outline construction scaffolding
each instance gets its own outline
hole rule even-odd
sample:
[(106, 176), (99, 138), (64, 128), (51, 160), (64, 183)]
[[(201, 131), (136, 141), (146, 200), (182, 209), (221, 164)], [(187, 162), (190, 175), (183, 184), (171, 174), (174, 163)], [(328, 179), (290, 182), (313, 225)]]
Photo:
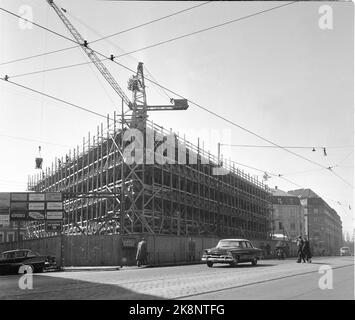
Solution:
[[(135, 232), (157, 234), (235, 236), (253, 239), (266, 239), (269, 231), (270, 191), (268, 187), (228, 162), (222, 161), (226, 174), (215, 175), (213, 170), (221, 165), (221, 160), (201, 148), (199, 141), (196, 146), (178, 135), (161, 127), (146, 119), (143, 131), (153, 133), (154, 137), (161, 137), (153, 141), (154, 146), (148, 147), (148, 141), (144, 139), (144, 161), (140, 163), (129, 163), (125, 149), (132, 142), (124, 139), (125, 133), (132, 129), (131, 119), (126, 120), (124, 116), (114, 113), (113, 117), (108, 116), (105, 131), (103, 122), (97, 128), (96, 137), (89, 134), (83, 141), (81, 148), (77, 146), (37, 175), (29, 177), (28, 190), (40, 192), (64, 192), (64, 234), (70, 235), (81, 234), (127, 234)], [(151, 152), (155, 154), (172, 134), (175, 141), (174, 161), (168, 161), (164, 164), (159, 164), (156, 160), (151, 163), (147, 161)], [(44, 229), (44, 223), (32, 222), (27, 225), (27, 238), (45, 237), (49, 235)], [(168, 160), (166, 149), (162, 155)], [(186, 164), (180, 155), (186, 156)]]
[[(62, 192), (64, 196), (64, 234), (127, 234), (136, 232), (153, 234), (238, 236), (256, 239), (266, 239), (268, 232), (271, 193), (267, 186), (225, 161), (223, 162), (201, 148), (200, 143), (196, 146), (175, 134), (147, 120), (147, 112), (161, 110), (168, 111), (185, 110), (189, 107), (187, 99), (171, 99), (171, 105), (147, 105), (143, 63), (139, 62), (136, 74), (130, 79), (128, 89), (132, 91), (132, 102), (126, 95), (104, 64), (96, 51), (90, 48), (89, 42), (85, 40), (64, 14), (66, 10), (57, 6), (53, 0), (47, 0), (73, 37), (112, 88), (122, 98), (122, 112), (118, 117), (116, 113), (112, 117), (107, 116), (106, 130), (102, 124), (97, 127), (96, 136), (88, 135), (83, 141), (82, 147), (77, 146), (64, 157), (55, 160), (54, 164), (37, 175), (29, 178), (28, 190), (40, 192)], [(42, 222), (28, 223), (27, 234), (28, 238), (48, 236)], [(131, 149), (133, 143), (142, 147)], [(112, 54), (110, 60), (115, 61)]]

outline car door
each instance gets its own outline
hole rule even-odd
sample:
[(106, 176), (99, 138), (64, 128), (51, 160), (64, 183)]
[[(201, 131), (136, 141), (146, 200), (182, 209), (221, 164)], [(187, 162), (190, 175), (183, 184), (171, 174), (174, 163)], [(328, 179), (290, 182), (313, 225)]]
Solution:
[(29, 250), (27, 253), (26, 259), (25, 262), (32, 265), (36, 268), (38, 266), (42, 264), (44, 264), (44, 257), (40, 256), (40, 255)]
[(247, 246), (246, 241), (240, 241), (240, 260), (241, 262), (246, 261), (250, 260), (249, 259), (249, 250)]
[(252, 260), (253, 259), (254, 259), (255, 254), (255, 250), (251, 243), (249, 241), (245, 241), (246, 247), (248, 250), (248, 259)]

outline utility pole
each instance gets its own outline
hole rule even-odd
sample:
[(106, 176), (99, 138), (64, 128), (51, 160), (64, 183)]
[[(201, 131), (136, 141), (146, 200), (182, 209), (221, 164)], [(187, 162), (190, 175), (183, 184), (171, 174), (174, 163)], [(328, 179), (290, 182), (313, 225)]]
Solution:
[(310, 240), (309, 231), (309, 223), (308, 208), (308, 200), (306, 200), (307, 202), (306, 201), (306, 206), (304, 207), (305, 211), (305, 218), (306, 232), (308, 241)]
[[(220, 234), (220, 191), (219, 193), (220, 187), (219, 181), (219, 177), (218, 175), (216, 176), (217, 180), (217, 235), (219, 238)], [(218, 143), (218, 150), (217, 167), (219, 167), (221, 162), (220, 159), (220, 143)]]

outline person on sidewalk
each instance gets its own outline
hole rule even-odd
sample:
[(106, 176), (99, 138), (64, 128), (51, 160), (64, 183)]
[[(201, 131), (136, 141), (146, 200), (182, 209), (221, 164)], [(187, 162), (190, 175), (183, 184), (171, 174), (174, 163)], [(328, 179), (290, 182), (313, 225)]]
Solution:
[(307, 238), (305, 236), (303, 240), (303, 245), (302, 249), (303, 255), (307, 262), (310, 263), (311, 263), (311, 259), (312, 257), (311, 253), (310, 244)]
[(146, 265), (147, 263), (147, 243), (145, 239), (146, 238), (142, 238), (140, 242), (138, 243), (136, 257), (137, 265), (139, 268), (141, 264)]
[(305, 259), (303, 252), (303, 246), (304, 242), (302, 236), (300, 236), (302, 235), (298, 236), (296, 240), (297, 242), (297, 249), (298, 247), (297, 252), (298, 256), (297, 263), (301, 263), (302, 260), (304, 264), (306, 262)]

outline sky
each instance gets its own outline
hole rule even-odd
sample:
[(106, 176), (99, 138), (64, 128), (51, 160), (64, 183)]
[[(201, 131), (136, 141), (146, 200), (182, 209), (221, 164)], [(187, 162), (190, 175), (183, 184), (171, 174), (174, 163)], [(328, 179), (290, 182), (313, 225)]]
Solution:
[[(188, 99), (281, 146), (317, 146), (314, 153), (311, 148), (290, 150), (326, 167), (338, 165), (332, 169), (339, 177), (327, 170), (278, 148), (222, 146), (221, 151), (225, 158), (263, 171), (259, 171), (239, 166), (261, 181), (264, 171), (283, 175), (289, 181), (273, 176), (265, 183), (286, 191), (303, 187), (312, 189), (333, 207), (341, 217), (344, 231), (351, 234), (354, 227), (353, 185), (354, 181), (354, 95), (353, 4), (349, 2), (330, 2), (333, 16), (333, 28), (324, 30), (319, 27), (321, 2), (298, 2), (290, 5), (161, 45), (121, 57), (117, 61), (134, 70), (140, 60), (157, 82)], [(1, 155), (0, 178), (0, 192), (25, 191), (28, 175), (38, 173), (34, 168), (40, 145), (45, 167), (50, 166), (55, 157), (63, 156), (82, 142), (89, 132), (94, 133), (102, 120), (97, 116), (78, 110), (0, 80), (0, 145)], [(26, 76), (10, 77), (34, 71), (89, 61), (80, 48), (9, 64), (1, 64), (8, 61), (72, 46), (71, 42), (35, 26), (24, 28), (24, 22), (0, 10), (0, 77), (9, 74), (10, 80), (104, 114), (119, 110), (121, 100), (92, 64)], [(280, 2), (210, 2), (193, 9), (131, 31), (94, 43), (92, 47), (105, 55), (126, 53), (166, 40), (278, 6)], [(57, 5), (67, 10), (66, 15), (88, 42), (205, 2), (151, 1), (57, 0)], [(270, 144), (190, 103), (189, 110), (182, 111), (150, 112), (149, 119), (168, 129), (172, 129), (196, 144), (199, 136), (207, 150), (217, 155), (217, 143), (266, 146)], [(52, 8), (43, 0), (0, 0), (0, 7), (20, 15), (31, 14), (28, 19), (68, 37), (72, 37)], [(128, 96), (127, 81), (133, 73), (113, 63), (106, 62), (107, 67)], [(147, 81), (147, 104), (168, 104), (169, 100), (163, 90)], [(327, 157), (323, 153), (322, 146), (327, 147)]]

